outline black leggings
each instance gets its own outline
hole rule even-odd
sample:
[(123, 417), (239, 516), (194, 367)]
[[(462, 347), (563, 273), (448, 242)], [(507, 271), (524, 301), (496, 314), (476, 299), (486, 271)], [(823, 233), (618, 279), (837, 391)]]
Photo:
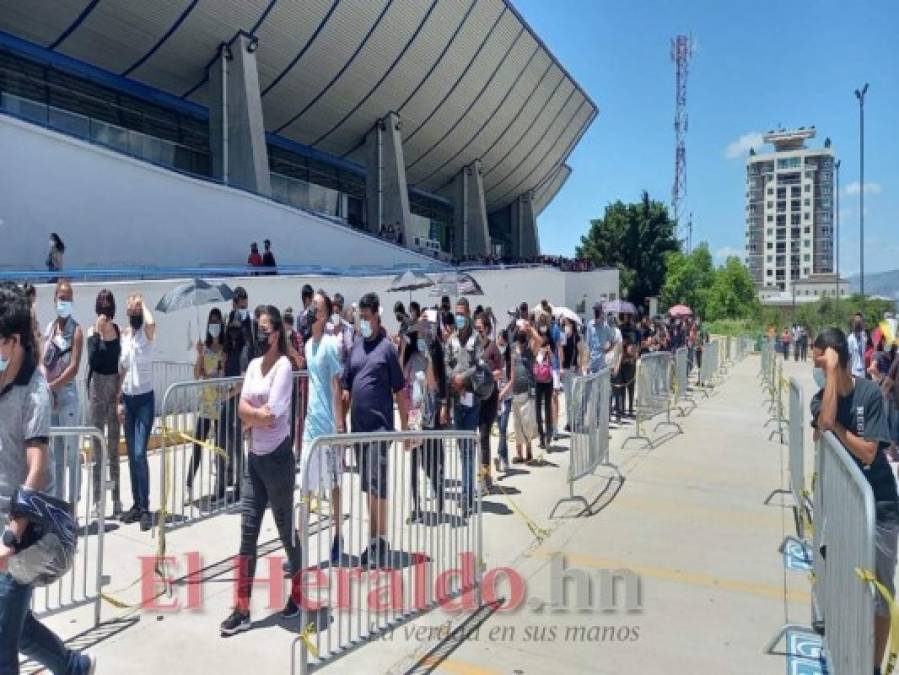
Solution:
[(250, 599), (257, 560), (257, 544), (266, 507), (271, 507), (278, 533), (293, 571), (299, 571), (301, 564), (301, 548), (295, 537), (293, 517), (295, 474), (295, 461), (288, 435), (277, 449), (268, 454), (260, 455), (250, 452), (248, 459), (248, 474), (243, 483), (241, 507), (241, 538), (238, 562), (238, 599)]
[(631, 363), (622, 363), (617, 376), (613, 393), (613, 398), (615, 402), (616, 413), (619, 417), (624, 414), (625, 394), (627, 394), (628, 404), (627, 414), (633, 414), (634, 406), (634, 387), (635, 365)]
[(220, 455), (216, 454), (216, 495), (220, 498), (224, 497), (228, 486), (235, 486), (235, 500), (239, 497), (244, 462), (242, 424), (238, 414), (239, 397), (235, 396), (224, 402), (221, 407), (219, 420), (217, 425), (216, 444), (226, 452), (228, 457), (227, 463)]
[(553, 382), (536, 382), (536, 411), (538, 430), (539, 435), (542, 443), (545, 444), (551, 441), (552, 433), (552, 404)]
[[(201, 462), (203, 447), (198, 443), (194, 443), (191, 461), (187, 471), (186, 484), (188, 488), (192, 487), (197, 470)], [(206, 441), (213, 421), (204, 417), (198, 417), (195, 431), (195, 438), (200, 441)]]
[(491, 397), (481, 402), (479, 409), (480, 456), (480, 463), (482, 467), (489, 467), (491, 456), (490, 443), (492, 427), (497, 418), (498, 400), (498, 390), (495, 389)]
[(436, 439), (426, 440), (424, 446), (413, 447), (411, 451), (411, 480), (412, 506), (414, 510), (420, 510), (419, 489), (419, 466), (423, 469), (432, 486), (433, 491), (437, 498), (438, 512), (443, 512), (444, 502), (444, 449), (442, 440)]

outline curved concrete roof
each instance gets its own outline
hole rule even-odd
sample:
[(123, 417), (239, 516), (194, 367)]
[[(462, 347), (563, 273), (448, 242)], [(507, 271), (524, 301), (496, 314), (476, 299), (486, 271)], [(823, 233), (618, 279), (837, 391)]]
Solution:
[(206, 69), (221, 43), (230, 41), (239, 30), (258, 37), (257, 58), (266, 130), (338, 156), (362, 162), (360, 141), (377, 119), (392, 110), (401, 116), (408, 184), (432, 192), (447, 191), (456, 172), (473, 160), (481, 158), (488, 210), (500, 207), (522, 193), (551, 183), (573, 148), (598, 112), (595, 104), (565, 70), (507, 0), (159, 0), (132, 3), (112, 0), (0, 0), (0, 30), (196, 103), (206, 104)]

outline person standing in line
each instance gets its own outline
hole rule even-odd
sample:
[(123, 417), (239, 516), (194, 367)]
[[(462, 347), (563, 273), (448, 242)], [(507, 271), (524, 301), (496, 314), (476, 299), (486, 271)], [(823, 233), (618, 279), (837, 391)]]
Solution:
[(865, 369), (865, 353), (868, 337), (864, 328), (864, 321), (861, 313), (856, 313), (853, 318), (852, 325), (852, 331), (847, 340), (850, 359), (850, 371), (853, 376), (863, 378), (866, 376)]
[(513, 464), (533, 461), (531, 446), (532, 439), (537, 435), (535, 406), (530, 393), (533, 382), (534, 353), (540, 348), (540, 335), (525, 321), (518, 329), (510, 366), (510, 378), (500, 395), (500, 399), (512, 395), (511, 404), (516, 444), (516, 456), (512, 459)]
[(18, 582), (9, 572), (10, 561), (17, 555), (16, 548), (26, 535), (29, 525), (24, 517), (11, 517), (11, 503), (17, 491), (46, 491), (51, 480), (50, 471), (49, 443), (52, 400), (47, 382), (38, 368), (38, 350), (33, 341), (34, 333), (29, 305), (21, 289), (12, 284), (0, 286), (0, 458), (0, 515), (7, 524), (0, 547), (0, 673), (18, 673), (20, 653), (38, 662), (51, 672), (72, 675), (90, 675), (95, 672), (96, 663), (93, 656), (68, 649), (59, 637), (37, 620), (31, 610), (33, 586)]
[[(75, 380), (80, 368), (83, 345), (82, 329), (72, 316), (73, 302), (73, 289), (68, 281), (62, 280), (56, 284), (55, 295), (57, 318), (46, 327), (44, 334), (44, 346), (42, 366), (52, 394), (54, 403), (51, 422), (54, 427), (73, 427), (82, 424), (79, 395)], [(80, 498), (80, 450), (74, 437), (55, 438), (52, 447), (53, 479), (51, 493), (58, 498), (77, 504)]]
[[(499, 397), (499, 385), (495, 384), (490, 397), (480, 401), (478, 426), (480, 435), (480, 470), (484, 480), (485, 489), (489, 493), (493, 488), (493, 480), (491, 474), (491, 456), (490, 443), (492, 427), (497, 418)], [(487, 314), (483, 313), (475, 320), (475, 331), (483, 349), (483, 362), (491, 372), (495, 383), (501, 382), (503, 378), (504, 366), (504, 360), (496, 344), (490, 337), (492, 325)]]
[[(446, 354), (445, 359), (450, 371), (450, 398), (447, 404), (448, 412), (452, 417), (453, 429), (461, 431), (477, 431), (478, 427), (480, 402), (475, 390), (472, 380), (476, 367), (483, 357), (483, 346), (475, 335), (470, 315), (470, 307), (467, 298), (461, 297), (456, 303), (454, 320), (455, 332), (447, 341), (445, 347)], [(475, 453), (471, 443), (467, 441), (459, 441), (459, 448), (462, 472), (461, 507), (463, 517), (467, 517), (473, 511), (475, 491)]]
[[(332, 301), (322, 289), (314, 294), (310, 307), (314, 314), (310, 338), (305, 344), (305, 362), (308, 375), (309, 403), (304, 427), (303, 446), (307, 450), (313, 447), (316, 437), (346, 433), (342, 406), (341, 376), (343, 368), (340, 358), (338, 338), (325, 332), (325, 328), (333, 311)], [(301, 478), (308, 488), (317, 493), (329, 492), (333, 512), (331, 516), (335, 531), (330, 552), (330, 561), (334, 564), (339, 564), (345, 547), (341, 531), (343, 521), (340, 486), (343, 469), (343, 450), (329, 445), (318, 445), (308, 461), (308, 476)]]
[(123, 374), (118, 411), (119, 418), (124, 421), (124, 430), (126, 439), (133, 505), (121, 518), (122, 523), (140, 522), (141, 531), (148, 531), (153, 524), (149, 506), (149, 485), (150, 479), (147, 452), (155, 414), (155, 403), (153, 373), (153, 361), (156, 332), (155, 321), (141, 294), (137, 293), (128, 296), (127, 307), (129, 326), (122, 332), (121, 343), (120, 370)]
[(499, 354), (502, 366), (499, 377), (495, 377), (498, 394), (498, 414), (499, 436), (497, 452), (497, 456), (493, 462), (497, 473), (508, 473), (509, 467), (508, 440), (507, 441), (508, 424), (511, 413), (512, 396), (511, 391), (507, 386), (511, 378), (511, 352), (509, 348), (509, 336), (507, 330), (503, 329), (498, 333), (495, 343)]
[[(397, 351), (388, 338), (381, 324), (379, 299), (376, 293), (367, 293), (359, 301), (359, 326), (360, 336), (355, 342), (342, 376), (344, 407), (350, 409), (352, 432), (359, 433), (394, 431), (393, 399), (396, 400), (402, 431), (408, 428), (408, 411), (405, 398), (401, 395), (405, 383)], [(370, 542), (359, 558), (362, 567), (387, 567), (391, 548), (387, 539), (388, 515), (388, 443), (378, 442), (355, 447), (355, 460), (359, 470), (361, 489), (368, 497)]]
[(536, 415), (539, 438), (539, 447), (544, 450), (552, 438), (552, 407), (551, 403), (552, 391), (552, 372), (551, 368), (552, 350), (550, 343), (550, 339), (545, 326), (540, 326), (538, 342), (539, 346), (535, 354), (533, 369), (535, 383), (536, 401)]
[[(850, 365), (851, 354), (845, 334), (837, 328), (826, 328), (819, 333), (813, 345), (814, 372), (816, 383), (821, 389), (813, 396), (810, 406), (816, 438), (823, 432), (833, 432), (850, 459), (854, 462), (870, 486), (876, 509), (874, 529), (875, 574), (877, 579), (893, 596), (899, 531), (899, 499), (895, 477), (884, 451), (891, 444), (882, 393), (872, 381), (851, 374)], [(874, 604), (874, 664), (882, 662), (891, 626), (889, 606), (877, 593)]]
[[(634, 418), (634, 404), (635, 382), (638, 352), (638, 346), (635, 341), (636, 333), (631, 330), (623, 331), (622, 348), (616, 388), (615, 387), (616, 408), (620, 416)], [(627, 409), (625, 412), (625, 396), (627, 396)]]
[[(214, 502), (225, 502), (228, 487), (234, 487), (234, 502), (240, 501), (241, 478), (243, 471), (243, 437), (241, 421), (238, 413), (241, 384), (235, 384), (226, 391), (221, 406), (217, 431), (216, 445), (226, 451), (227, 459), (216, 455), (216, 482)], [(230, 378), (242, 377), (246, 372), (248, 365), (255, 355), (254, 333), (248, 307), (248, 294), (244, 287), (238, 285), (234, 290), (234, 295), (227, 323), (223, 328), (225, 335), (223, 347), (224, 357), (224, 377)]]
[[(58, 272), (63, 270), (63, 258), (65, 251), (65, 245), (56, 232), (50, 234), (48, 253), (46, 264), (48, 271), (53, 272)], [(52, 278), (50, 283), (56, 283), (58, 279)]]
[(595, 373), (606, 367), (606, 354), (614, 348), (614, 333), (607, 323), (602, 311), (602, 303), (596, 302), (594, 306), (594, 318), (589, 323), (587, 327), (586, 341), (590, 356), (589, 373)]
[(574, 321), (566, 317), (563, 321), (565, 341), (560, 348), (560, 377), (563, 387), (566, 410), (566, 421), (565, 430), (570, 432), (571, 396), (573, 378), (577, 376), (580, 372), (579, 358), (582, 339)]
[[(196, 344), (196, 356), (193, 371), (195, 380), (221, 378), (224, 374), (224, 342), (223, 319), (221, 311), (215, 307), (209, 310), (205, 339)], [(207, 386), (201, 391), (200, 409), (197, 418), (194, 437), (199, 441), (206, 441), (211, 433), (218, 435), (217, 426), (219, 422), (223, 389), (218, 386)], [(187, 469), (186, 482), (188, 504), (192, 503), (194, 498), (193, 485), (195, 476), (202, 459), (203, 448), (198, 442), (194, 442), (191, 461)]]
[[(237, 601), (232, 613), (219, 625), (222, 638), (250, 629), (250, 601), (257, 560), (258, 539), (266, 510), (269, 506), (292, 571), (299, 571), (301, 563), (301, 551), (295, 535), (293, 518), (294, 514), (295, 461), (291, 446), (290, 411), (292, 384), (292, 367), (286, 355), (287, 348), (281, 315), (277, 308), (267, 305), (260, 317), (256, 343), (257, 356), (249, 364), (240, 396), (239, 413), (244, 429), (251, 431), (247, 465), (248, 471), (242, 485), (240, 550), (237, 559)], [(300, 610), (291, 594), (282, 612), (283, 619), (298, 616)]]
[(785, 325), (780, 337), (781, 349), (783, 356), (784, 363), (789, 360), (790, 347), (791, 339), (791, 334), (787, 326)]
[[(118, 518), (123, 511), (120, 493), (120, 462), (119, 453), (120, 425), (117, 413), (117, 401), (122, 382), (119, 367), (121, 352), (121, 334), (119, 326), (114, 322), (116, 308), (113, 294), (106, 288), (98, 293), (95, 304), (96, 322), (88, 329), (87, 344), (89, 370), (87, 380), (90, 425), (105, 431), (107, 442), (107, 458), (113, 503), (112, 516)], [(104, 469), (100, 443), (94, 439), (93, 488), (93, 518), (98, 517), (101, 500), (105, 500), (105, 494), (100, 493), (101, 473)]]
[(808, 333), (805, 327), (801, 325), (800, 330), (800, 357), (803, 362), (807, 361), (808, 351), (808, 346), (809, 338)]

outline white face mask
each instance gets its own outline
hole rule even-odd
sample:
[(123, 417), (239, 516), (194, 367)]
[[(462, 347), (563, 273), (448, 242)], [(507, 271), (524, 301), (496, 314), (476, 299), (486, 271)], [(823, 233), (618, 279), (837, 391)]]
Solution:
[(339, 324), (340, 319), (338, 314), (336, 313), (332, 313), (330, 317), (329, 321), (332, 325), (333, 326), (338, 326)]
[(364, 319), (360, 319), (360, 332), (363, 338), (367, 339), (371, 337), (373, 331), (370, 321)]
[(240, 320), (241, 321), (246, 321), (249, 315), (249, 310), (247, 309), (238, 309), (237, 311), (237, 315)]
[(221, 324), (208, 324), (208, 333), (213, 339), (217, 339), (220, 335), (221, 331)]
[(505, 345), (502, 345), (498, 346), (499, 353), (502, 355), (505, 355), (507, 348), (507, 346)]

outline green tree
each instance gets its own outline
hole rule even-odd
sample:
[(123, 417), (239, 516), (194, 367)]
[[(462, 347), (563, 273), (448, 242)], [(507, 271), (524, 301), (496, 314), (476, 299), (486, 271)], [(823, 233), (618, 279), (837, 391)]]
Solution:
[(707, 318), (711, 320), (747, 318), (757, 313), (758, 302), (753, 281), (748, 269), (737, 256), (730, 256), (726, 261), (724, 265), (716, 271), (714, 281), (708, 293), (707, 312)]
[(708, 294), (714, 282), (716, 273), (708, 244), (703, 242), (688, 255), (676, 250), (666, 254), (666, 276), (661, 291), (661, 307), (670, 307), (681, 302), (690, 307), (699, 315), (706, 316)]
[(669, 216), (666, 206), (661, 202), (651, 200), (645, 190), (639, 202), (626, 204), (619, 200), (607, 206), (602, 218), (592, 220), (587, 234), (581, 237), (581, 243), (576, 252), (577, 257), (590, 259), (599, 266), (615, 266), (620, 270), (621, 294), (632, 302), (642, 304), (647, 297), (658, 295), (665, 280), (665, 258), (667, 253), (680, 250), (680, 244), (676, 237), (675, 223)]
[(846, 332), (851, 329), (851, 319), (856, 312), (861, 312), (869, 331), (873, 330), (880, 322), (885, 312), (894, 310), (893, 301), (852, 295), (837, 302), (831, 297), (824, 297), (814, 302), (797, 304), (795, 312), (795, 322), (806, 327), (811, 335), (816, 335), (823, 327), (836, 327)]

